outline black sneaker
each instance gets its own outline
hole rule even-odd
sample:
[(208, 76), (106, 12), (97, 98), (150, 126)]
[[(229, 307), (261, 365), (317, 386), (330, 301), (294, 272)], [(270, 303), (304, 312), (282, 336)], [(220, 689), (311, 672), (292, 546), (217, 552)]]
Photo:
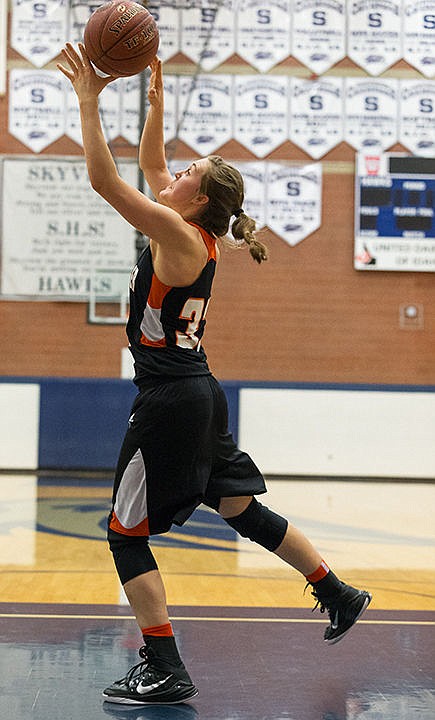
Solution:
[(198, 692), (185, 669), (160, 666), (157, 659), (150, 657), (151, 653), (143, 647), (138, 652), (144, 660), (131, 668), (125, 677), (115, 682), (103, 691), (103, 697), (107, 702), (134, 705), (165, 704), (181, 703), (196, 696)]
[(316, 598), (317, 602), (313, 611), (319, 606), (322, 613), (327, 610), (330, 620), (330, 624), (326, 629), (324, 635), (324, 639), (326, 643), (331, 645), (336, 643), (342, 639), (357, 621), (366, 609), (371, 601), (372, 597), (370, 593), (366, 591), (356, 589), (342, 582), (342, 588), (338, 595), (329, 597), (320, 597), (314, 588), (311, 594)]

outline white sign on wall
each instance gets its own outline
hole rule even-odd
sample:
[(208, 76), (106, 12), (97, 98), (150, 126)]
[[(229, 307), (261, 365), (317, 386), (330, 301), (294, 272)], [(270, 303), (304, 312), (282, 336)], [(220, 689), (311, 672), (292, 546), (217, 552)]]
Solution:
[(237, 162), (232, 163), (241, 173), (244, 180), (245, 196), (243, 204), (244, 211), (256, 221), (258, 230), (266, 225), (266, 199), (265, 194), (266, 172), (266, 163), (262, 162), (247, 162), (245, 163)]
[(322, 169), (320, 163), (301, 166), (292, 166), (275, 163), (267, 163), (266, 188), (266, 223), (269, 228), (292, 246), (297, 244), (320, 227), (321, 221)]
[(347, 55), (359, 65), (372, 75), (378, 75), (400, 59), (401, 54), (402, 4), (401, 0), (360, 0), (347, 3), (348, 11), (347, 23), (348, 45)]
[(293, 5), (292, 50), (292, 55), (318, 75), (322, 74), (344, 57), (346, 53), (346, 3), (342, 0), (316, 0), (310, 3), (305, 0), (295, 0)]
[(289, 0), (240, 0), (237, 14), (236, 31), (236, 50), (237, 54), (261, 72), (266, 72), (291, 54), (291, 4)]
[[(1, 163), (2, 177), (2, 248), (1, 293), (6, 296), (85, 300), (89, 292), (91, 273), (95, 267), (129, 269), (135, 262), (135, 230), (90, 188), (85, 162), (81, 159), (52, 158), (4, 158)], [(122, 162), (120, 168), (123, 177), (132, 185), (136, 184), (136, 163)], [(99, 294), (110, 293), (110, 286), (99, 288)], [(110, 283), (110, 279), (103, 278), (103, 283)]]
[(12, 7), (11, 42), (12, 47), (35, 66), (39, 68), (42, 67), (59, 53), (61, 47), (65, 44), (67, 37), (68, 4), (66, 0), (44, 0), (44, 2), (36, 2), (32, 0), (14, 0)]
[(290, 125), (289, 138), (313, 158), (317, 159), (323, 156), (343, 140), (343, 78), (328, 76), (316, 81), (309, 81), (291, 78), (289, 103)]
[(181, 17), (181, 7), (185, 4), (185, 0), (150, 0), (147, 4), (147, 8), (154, 18), (159, 29), (160, 39), (158, 54), (163, 63), (168, 60), (180, 51), (181, 40), (180, 39)]
[(404, 59), (419, 70), (420, 72), (428, 77), (433, 77), (435, 74), (435, 0), (420, 0), (409, 2), (408, 0), (404, 0), (403, 55)]
[(222, 145), (231, 139), (232, 131), (232, 76), (220, 75), (200, 75), (195, 78), (179, 78), (179, 90), (178, 95), (179, 111), (182, 122), (179, 132), (179, 138), (197, 152), (203, 156), (215, 151)]
[(394, 79), (375, 79), (345, 78), (345, 140), (353, 147), (359, 150), (385, 150), (397, 142), (398, 81)]
[(34, 152), (38, 153), (64, 134), (65, 115), (64, 110), (64, 85), (61, 74), (55, 71), (39, 70), (24, 70), (15, 68), (10, 71), (9, 84), (9, 132)]
[(195, 64), (199, 64), (204, 71), (212, 70), (233, 55), (235, 51), (235, 37), (234, 28), (235, 6), (236, 0), (222, 0), (218, 3), (214, 0), (192, 0), (181, 12), (181, 52), (192, 60)]
[(416, 155), (435, 157), (435, 83), (422, 80), (401, 81), (399, 111), (399, 140)]
[(258, 157), (264, 157), (288, 139), (288, 109), (287, 105), (288, 79), (284, 77), (274, 76), (255, 76), (239, 76), (234, 79), (234, 125), (233, 138), (246, 147)]

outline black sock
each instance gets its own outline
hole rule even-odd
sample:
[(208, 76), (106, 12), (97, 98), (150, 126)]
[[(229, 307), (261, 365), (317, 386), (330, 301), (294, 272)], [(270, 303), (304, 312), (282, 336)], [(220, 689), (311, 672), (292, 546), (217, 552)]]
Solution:
[(343, 584), (335, 574), (330, 570), (319, 582), (311, 583), (318, 599), (329, 598), (337, 596), (340, 592), (342, 588)]
[(175, 639), (173, 636), (163, 636), (143, 635), (145, 646), (147, 650), (151, 650), (150, 654), (153, 660), (156, 660), (172, 667), (184, 669), (184, 665), (179, 654)]

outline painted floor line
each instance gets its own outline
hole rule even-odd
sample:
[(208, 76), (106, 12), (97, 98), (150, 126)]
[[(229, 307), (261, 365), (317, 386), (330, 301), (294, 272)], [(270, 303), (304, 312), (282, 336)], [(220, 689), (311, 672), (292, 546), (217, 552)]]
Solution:
[[(325, 619), (276, 618), (219, 617), (207, 616), (177, 616), (171, 615), (170, 619), (176, 621), (184, 621), (199, 622), (203, 621), (212, 622), (231, 622), (246, 623), (250, 622), (261, 623), (325, 624)], [(63, 620), (67, 619), (88, 620), (97, 620), (130, 621), (136, 619), (132, 616), (104, 615), (55, 614), (9, 613), (0, 613), (0, 618), (17, 619), (50, 619)], [(435, 626), (435, 621), (386, 620), (369, 620), (365, 619), (359, 621), (358, 624), (375, 625), (414, 626)]]

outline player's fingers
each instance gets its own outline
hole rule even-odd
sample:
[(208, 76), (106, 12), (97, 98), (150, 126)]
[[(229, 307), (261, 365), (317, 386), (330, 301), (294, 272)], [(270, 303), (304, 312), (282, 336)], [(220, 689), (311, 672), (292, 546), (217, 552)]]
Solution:
[(69, 66), (72, 71), (77, 71), (78, 67), (77, 64), (74, 59), (69, 52), (67, 48), (62, 48), (61, 53), (61, 54), (63, 58)]
[(71, 43), (67, 42), (62, 52), (65, 55), (70, 59), (70, 64), (72, 63), (77, 68), (82, 65), (82, 60), (80, 56), (74, 47)]
[(92, 67), (85, 47), (83, 43), (79, 42), (78, 45), (83, 62), (86, 66)]
[(57, 68), (70, 80), (72, 80), (74, 78), (74, 74), (69, 70), (59, 63), (56, 64)]

